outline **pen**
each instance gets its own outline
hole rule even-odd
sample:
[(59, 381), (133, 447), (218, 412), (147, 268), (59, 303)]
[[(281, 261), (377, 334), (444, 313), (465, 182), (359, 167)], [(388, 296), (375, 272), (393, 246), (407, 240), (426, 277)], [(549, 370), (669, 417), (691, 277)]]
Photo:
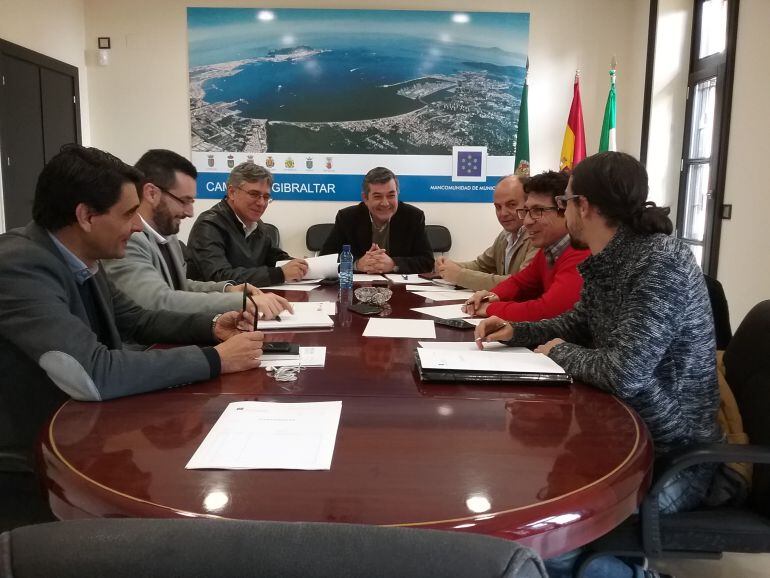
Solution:
[(276, 315), (274, 319), (275, 319), (275, 321), (281, 322), (282, 320), (280, 316), (281, 315)]
[(243, 299), (242, 304), (242, 311), (245, 312), (246, 310), (247, 303), (246, 302), (248, 290), (248, 283), (245, 283), (242, 295)]
[(478, 342), (482, 341), (485, 337), (492, 334), (502, 329), (506, 326), (506, 323), (502, 323), (496, 327), (491, 331), (484, 336), (484, 337), (479, 337), (475, 338), (475, 341)]
[(406, 274), (401, 274), (401, 276), (404, 280), (408, 280), (408, 275)]

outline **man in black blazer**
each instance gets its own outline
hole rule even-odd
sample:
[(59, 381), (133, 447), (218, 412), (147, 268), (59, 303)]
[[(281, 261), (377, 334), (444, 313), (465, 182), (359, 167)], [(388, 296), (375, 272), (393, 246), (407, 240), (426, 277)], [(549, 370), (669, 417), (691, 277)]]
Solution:
[(340, 210), (336, 217), (334, 226), (322, 248), (321, 254), (340, 253), (344, 244), (349, 244), (355, 261), (354, 269), (367, 273), (419, 273), (432, 271), (434, 262), (433, 253), (426, 234), (424, 213), (415, 207), (398, 200), (399, 189), (397, 176), (387, 168), (377, 166), (365, 175), (362, 187), (362, 202), (357, 205)]

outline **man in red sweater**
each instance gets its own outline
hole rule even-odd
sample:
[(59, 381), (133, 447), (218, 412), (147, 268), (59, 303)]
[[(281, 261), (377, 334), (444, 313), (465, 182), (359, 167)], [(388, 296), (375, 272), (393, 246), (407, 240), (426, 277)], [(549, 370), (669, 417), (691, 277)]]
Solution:
[(478, 291), (462, 306), (465, 312), (472, 315), (489, 316), (493, 315), (509, 321), (534, 321), (554, 317), (572, 308), (579, 299), (583, 281), (577, 270), (577, 265), (590, 255), (590, 251), (571, 248), (563, 210), (557, 208), (555, 197), (564, 194), (569, 178), (566, 173), (547, 171), (529, 179), (523, 187), (527, 196), (525, 208), (518, 210), (519, 217), (523, 220), (533, 246), (541, 248), (527, 267), (498, 284), (489, 291)]

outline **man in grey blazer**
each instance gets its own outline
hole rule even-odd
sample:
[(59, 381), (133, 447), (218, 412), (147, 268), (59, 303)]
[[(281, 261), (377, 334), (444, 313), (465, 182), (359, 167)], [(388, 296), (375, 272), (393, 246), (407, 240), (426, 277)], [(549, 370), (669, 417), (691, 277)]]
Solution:
[(435, 269), (443, 279), (464, 287), (475, 290), (490, 290), (511, 275), (516, 274), (530, 263), (539, 249), (531, 244), (522, 220), (517, 215), (516, 210), (523, 208), (526, 198), (523, 186), (526, 178), (512, 175), (500, 178), (495, 188), (493, 201), (497, 218), (503, 228), (492, 245), (474, 260), (466, 262), (456, 262), (442, 256), (436, 259)]
[[(197, 170), (189, 160), (171, 150), (153, 149), (146, 152), (134, 166), (144, 175), (140, 188), (140, 205), (138, 211), (144, 229), (133, 234), (129, 240), (124, 258), (103, 261), (104, 267), (117, 287), (140, 306), (147, 309), (163, 309), (187, 313), (203, 312), (213, 314), (241, 308), (243, 286), (226, 281), (214, 282), (195, 281), (187, 278), (186, 264), (177, 235), (182, 219), (192, 217), (196, 193)], [(271, 293), (263, 293), (255, 287), (249, 286), (249, 291), (260, 313), (268, 320), (291, 306), (284, 298)]]
[[(214, 378), (221, 374), (256, 368), (260, 362), (263, 334), (249, 330), (254, 318), (247, 312), (233, 311), (216, 315), (144, 310), (114, 287), (100, 266), (100, 258), (122, 258), (131, 233), (141, 230), (137, 186), (142, 179), (138, 171), (103, 151), (70, 145), (52, 158), (39, 175), (33, 205), (33, 220), (28, 226), (0, 235), (0, 435), (0, 524), (2, 529), (50, 518), (46, 500), (41, 494), (34, 459), (36, 438), (44, 423), (60, 404), (70, 398), (82, 401), (100, 401)], [(141, 343), (196, 343), (201, 345), (142, 351), (124, 349), (122, 343), (129, 340)]]

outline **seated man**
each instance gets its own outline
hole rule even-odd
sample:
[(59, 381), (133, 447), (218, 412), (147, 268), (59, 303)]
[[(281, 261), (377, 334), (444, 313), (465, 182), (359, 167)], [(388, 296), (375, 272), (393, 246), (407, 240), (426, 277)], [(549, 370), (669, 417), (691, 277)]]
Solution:
[[(704, 278), (687, 244), (669, 236), (674, 228), (667, 216), (668, 210), (647, 202), (648, 182), (645, 168), (635, 159), (623, 153), (609, 152), (588, 157), (575, 167), (566, 194), (556, 200), (566, 212), (567, 226), (574, 246), (590, 248), (591, 255), (579, 268), (586, 282), (579, 302), (569, 311), (553, 319), (526, 323), (504, 323), (498, 318), (485, 319), (476, 330), (477, 341), (500, 340), (516, 346), (537, 346), (535, 351), (548, 355), (575, 378), (619, 397), (637, 411), (646, 424), (654, 441), (656, 457), (663, 456), (692, 444), (717, 442), (722, 437), (716, 420), (719, 403), (713, 320)], [(681, 472), (664, 490), (661, 500), (662, 512), (672, 512), (694, 508), (706, 495), (714, 470), (714, 464), (702, 464)], [(590, 566), (588, 576), (640, 576), (618, 560), (603, 558)], [(569, 576), (574, 556), (557, 559), (549, 564), (549, 576)], [(596, 575), (593, 567), (612, 563), (617, 565)]]
[[(200, 214), (192, 228), (188, 242), (189, 256), (204, 281), (232, 281), (238, 283), (248, 283), (256, 287), (301, 280), (307, 271), (307, 262), (302, 259), (294, 259), (275, 245), (260, 220), (272, 199), (270, 191), (273, 183), (273, 175), (266, 169), (251, 162), (244, 162), (235, 167), (228, 178), (226, 197), (212, 208)], [(276, 266), (276, 261), (290, 260), (281, 267)]]
[[(126, 295), (140, 306), (147, 309), (162, 309), (189, 313), (202, 312), (212, 314), (241, 308), (244, 285), (235, 285), (230, 282), (206, 282), (187, 279), (185, 262), (177, 236), (181, 220), (192, 216), (196, 192), (197, 171), (189, 160), (170, 150), (154, 149), (144, 154), (135, 166), (144, 176), (140, 189), (140, 203), (138, 211), (143, 227), (142, 231), (134, 233), (129, 240), (124, 258), (107, 260), (102, 262), (114, 284)], [(274, 294), (265, 294), (255, 287), (249, 286), (249, 292), (260, 312), (266, 319), (271, 319), (282, 311), (291, 307), (285, 299)]]
[[(175, 386), (258, 367), (263, 338), (260, 332), (242, 332), (238, 329), (253, 318), (233, 311), (215, 316), (144, 310), (113, 287), (100, 266), (100, 258), (122, 258), (130, 235), (143, 228), (136, 212), (139, 205), (137, 187), (142, 175), (115, 157), (99, 150), (72, 145), (50, 159), (38, 179), (33, 206), (33, 223), (0, 236), (0, 366), (0, 507), (4, 513), (19, 499), (31, 504), (30, 511), (45, 512), (46, 504), (34, 474), (34, 445), (42, 424), (63, 401), (72, 398), (83, 401), (98, 401)], [(218, 344), (138, 351), (124, 350), (121, 341)]]
[(548, 171), (530, 178), (524, 185), (526, 196), (525, 208), (516, 210), (529, 234), (532, 245), (540, 249), (529, 266), (487, 291), (478, 291), (464, 304), (464, 310), (471, 315), (494, 315), (510, 321), (532, 321), (554, 317), (570, 309), (579, 298), (583, 280), (577, 270), (577, 265), (590, 254), (587, 250), (571, 248), (563, 211), (557, 208), (555, 198), (564, 193), (569, 177), (561, 172)]
[(433, 269), (433, 254), (425, 229), (425, 219), (422, 211), (398, 200), (399, 188), (397, 176), (387, 168), (378, 167), (371, 170), (365, 175), (362, 187), (362, 202), (357, 205), (340, 210), (337, 214), (334, 226), (322, 247), (321, 254), (340, 253), (344, 244), (349, 244), (355, 261), (354, 270), (375, 274), (395, 272), (403, 274), (428, 272)]
[(508, 275), (515, 274), (526, 267), (534, 257), (538, 249), (532, 245), (522, 220), (515, 211), (524, 207), (525, 195), (523, 183), (527, 178), (513, 175), (501, 177), (495, 188), (493, 201), (497, 218), (503, 228), (502, 232), (498, 235), (493, 244), (474, 260), (466, 262), (455, 262), (442, 256), (436, 259), (435, 271), (445, 280), (473, 290), (489, 290), (505, 280)]

